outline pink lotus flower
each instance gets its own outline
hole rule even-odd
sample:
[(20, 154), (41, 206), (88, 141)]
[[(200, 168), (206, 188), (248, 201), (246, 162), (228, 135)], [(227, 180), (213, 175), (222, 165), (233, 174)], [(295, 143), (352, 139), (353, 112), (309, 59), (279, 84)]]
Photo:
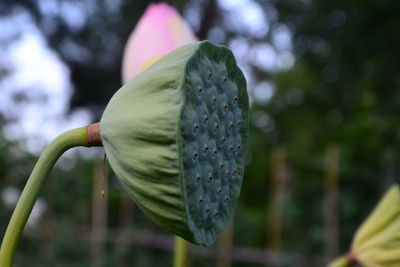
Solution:
[(123, 56), (122, 75), (122, 79), (124, 84), (166, 54), (179, 47), (186, 44), (197, 41), (197, 39), (188, 25), (174, 8), (165, 3), (151, 4), (146, 10), (144, 14), (140, 19), (136, 27), (128, 39)]

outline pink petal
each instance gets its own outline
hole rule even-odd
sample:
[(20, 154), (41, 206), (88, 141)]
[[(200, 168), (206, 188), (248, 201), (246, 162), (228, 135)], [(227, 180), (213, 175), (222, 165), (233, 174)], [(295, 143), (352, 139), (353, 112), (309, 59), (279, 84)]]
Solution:
[(165, 3), (151, 4), (146, 10), (144, 14), (140, 19), (136, 27), (128, 39), (125, 49), (123, 58), (122, 75), (123, 83), (126, 83), (139, 73), (163, 56), (168, 53), (183, 45), (193, 42), (197, 40), (189, 26), (178, 13), (174, 8)]

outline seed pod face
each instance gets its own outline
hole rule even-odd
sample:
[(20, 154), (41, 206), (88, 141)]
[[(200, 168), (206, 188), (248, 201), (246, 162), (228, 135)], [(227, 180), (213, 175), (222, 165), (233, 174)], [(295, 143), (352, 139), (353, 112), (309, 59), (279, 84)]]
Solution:
[(224, 229), (232, 215), (234, 205), (239, 195), (244, 171), (245, 149), (248, 127), (248, 99), (245, 79), (229, 49), (204, 41), (184, 46), (167, 55), (118, 91), (113, 97), (107, 107), (100, 122), (100, 132), (110, 165), (129, 194), (143, 211), (164, 229), (182, 237), (197, 244), (206, 245), (213, 243), (220, 232)]

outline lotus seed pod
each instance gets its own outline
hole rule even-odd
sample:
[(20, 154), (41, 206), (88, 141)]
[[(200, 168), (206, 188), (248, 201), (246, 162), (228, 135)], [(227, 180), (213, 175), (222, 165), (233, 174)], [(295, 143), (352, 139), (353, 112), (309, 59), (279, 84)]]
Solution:
[(105, 110), (100, 122), (100, 133), (108, 159), (113, 170), (119, 178), (127, 192), (141, 209), (155, 222), (164, 229), (196, 244), (208, 245), (214, 242), (220, 232), (224, 229), (232, 215), (234, 206), (239, 196), (243, 177), (245, 158), (245, 147), (248, 129), (248, 99), (245, 79), (231, 51), (223, 46), (217, 46), (207, 40), (186, 45), (168, 54), (121, 88), (112, 98)]

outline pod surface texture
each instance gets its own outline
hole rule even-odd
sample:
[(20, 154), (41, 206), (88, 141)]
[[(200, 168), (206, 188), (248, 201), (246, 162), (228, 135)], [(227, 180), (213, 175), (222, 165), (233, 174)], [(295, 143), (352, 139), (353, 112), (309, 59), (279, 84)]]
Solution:
[(111, 166), (126, 190), (136, 203), (151, 219), (165, 230), (200, 245), (209, 245), (215, 242), (218, 235), (226, 226), (233, 213), (234, 206), (239, 196), (243, 177), (245, 158), (245, 147), (248, 131), (248, 99), (245, 79), (231, 51), (226, 47), (215, 45), (207, 40), (183, 46), (165, 56), (120, 89), (111, 99), (100, 121), (100, 133), (107, 156)]

